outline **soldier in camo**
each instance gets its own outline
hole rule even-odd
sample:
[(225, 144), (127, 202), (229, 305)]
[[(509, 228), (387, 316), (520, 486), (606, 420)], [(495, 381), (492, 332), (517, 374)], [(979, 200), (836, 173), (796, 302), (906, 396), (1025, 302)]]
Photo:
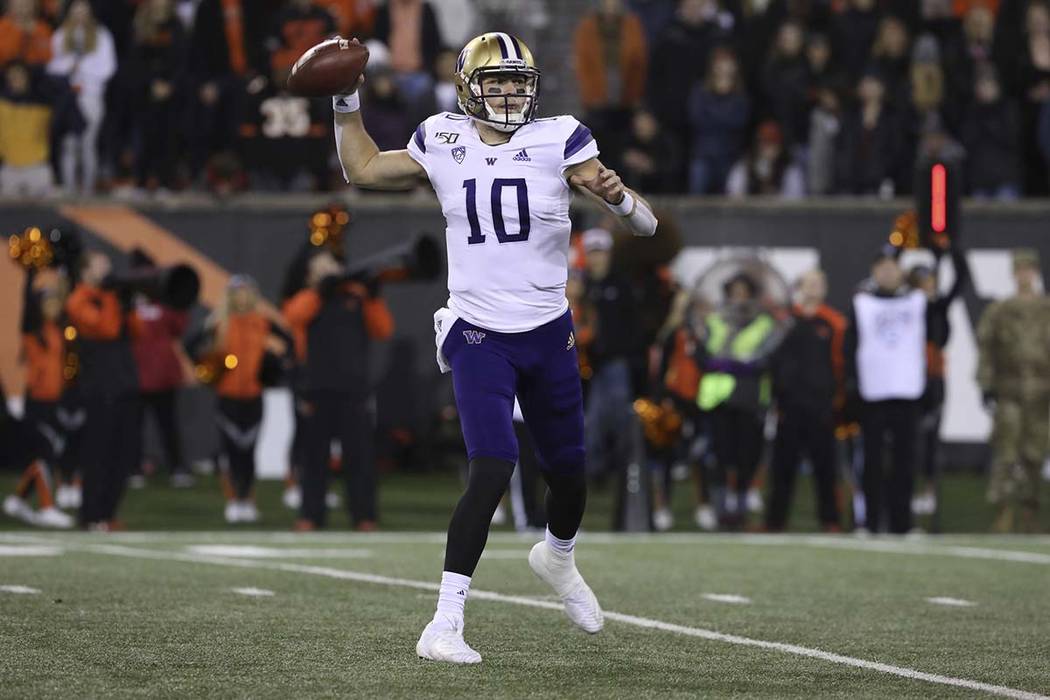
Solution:
[(1040, 262), (1035, 250), (1015, 250), (1013, 256), (1014, 273), (1017, 284), (1017, 295), (989, 306), (981, 318), (978, 330), (979, 353), (978, 380), (988, 406), (995, 416), (992, 439), (993, 461), (988, 498), (999, 509), (993, 529), (1002, 532), (1020, 531), (1033, 532), (1038, 529), (1037, 515), (1040, 468), (1050, 446), (1050, 299), (1039, 290)]

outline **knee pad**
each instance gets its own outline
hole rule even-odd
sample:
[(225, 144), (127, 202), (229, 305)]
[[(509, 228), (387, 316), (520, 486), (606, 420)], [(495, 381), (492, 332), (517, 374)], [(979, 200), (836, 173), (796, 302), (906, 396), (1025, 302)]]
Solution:
[(478, 457), (470, 461), (468, 471), (467, 490), (481, 494), (502, 496), (508, 485), (515, 466), (513, 462), (491, 457)]

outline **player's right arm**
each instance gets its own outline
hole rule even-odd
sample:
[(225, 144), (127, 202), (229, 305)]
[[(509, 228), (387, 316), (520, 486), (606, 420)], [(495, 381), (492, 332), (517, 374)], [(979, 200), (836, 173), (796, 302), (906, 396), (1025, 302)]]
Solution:
[(372, 189), (409, 189), (427, 175), (422, 166), (410, 157), (407, 150), (381, 151), (365, 129), (360, 111), (335, 113), (335, 134), (337, 149), (346, 181), (356, 186)]

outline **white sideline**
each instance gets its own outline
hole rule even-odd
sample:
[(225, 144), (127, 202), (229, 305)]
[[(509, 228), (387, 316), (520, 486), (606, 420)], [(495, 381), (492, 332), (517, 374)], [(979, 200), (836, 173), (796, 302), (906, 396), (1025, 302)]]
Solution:
[[(910, 679), (967, 689), (1020, 700), (1050, 700), (1050, 696), (966, 679), (940, 675), (842, 655), (792, 644), (760, 640), (610, 611), (604, 611), (604, 618), (647, 629), (653, 629), (713, 641), (772, 650), (858, 668), (862, 668)], [(247, 560), (138, 549), (117, 545), (96, 545), (87, 544), (78, 546), (85, 551), (135, 558), (198, 563), (299, 573), (336, 579), (431, 591), (439, 591), (439, 585), (434, 583), (324, 567), (273, 561)], [(563, 607), (560, 603), (473, 589), (471, 598), (560, 611)]]

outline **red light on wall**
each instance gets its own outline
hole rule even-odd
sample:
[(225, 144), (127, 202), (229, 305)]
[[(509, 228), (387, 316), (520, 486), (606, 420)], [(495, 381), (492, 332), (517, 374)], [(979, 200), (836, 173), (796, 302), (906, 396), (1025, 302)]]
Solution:
[(931, 168), (931, 217), (930, 224), (933, 231), (937, 233), (944, 233), (946, 228), (947, 188), (947, 175), (945, 165), (938, 163)]

